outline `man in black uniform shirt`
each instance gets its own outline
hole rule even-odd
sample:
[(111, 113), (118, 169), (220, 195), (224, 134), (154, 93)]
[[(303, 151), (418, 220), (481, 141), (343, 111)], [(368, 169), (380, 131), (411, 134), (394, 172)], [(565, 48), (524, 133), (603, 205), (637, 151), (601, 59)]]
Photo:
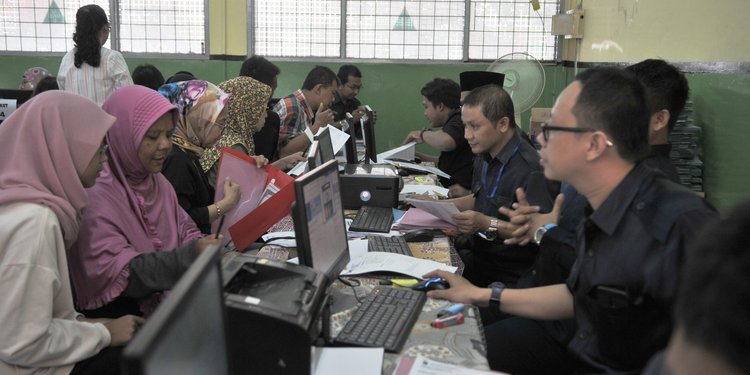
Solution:
[[(359, 69), (353, 65), (342, 65), (339, 69), (337, 75), (339, 79), (340, 83), (334, 95), (333, 103), (328, 107), (333, 111), (334, 117), (334, 123), (348, 118), (345, 114), (349, 113), (353, 116), (351, 123), (358, 124), (360, 119), (366, 112), (361, 107), (361, 103), (356, 97), (359, 93), (362, 87), (362, 75)], [(362, 130), (360, 126), (355, 126), (356, 139), (362, 139)]]
[[(541, 160), (546, 178), (568, 182), (587, 199), (586, 217), (577, 232), (577, 258), (566, 283), (526, 289), (477, 288), (459, 276), (439, 271), (432, 272), (425, 277), (444, 276), (452, 287), (446, 290), (429, 292), (428, 296), (492, 307), (517, 316), (503, 321), (507, 328), (502, 334), (504, 339), (495, 346), (488, 346), (488, 358), (493, 369), (514, 373), (639, 372), (652, 354), (665, 346), (672, 327), (670, 313), (683, 249), (702, 225), (716, 216), (715, 212), (696, 194), (672, 182), (639, 161), (648, 153), (648, 132), (649, 116), (643, 87), (633, 75), (622, 70), (593, 68), (582, 73), (558, 97), (549, 122), (537, 137), (541, 146)], [(551, 338), (549, 333), (531, 320), (554, 320), (576, 318), (576, 333), (566, 346)]]
[[(459, 252), (465, 264), (464, 275), (475, 284), (485, 286), (497, 280), (512, 284), (530, 267), (535, 256), (536, 246), (505, 246), (502, 241), (508, 234), (497, 230), (499, 206), (510, 206), (514, 201), (516, 188), (528, 186), (532, 172), (541, 173), (538, 153), (529, 143), (521, 138), (519, 128), (515, 125), (513, 104), (509, 95), (498, 85), (485, 85), (474, 90), (466, 97), (461, 111), (465, 129), (464, 135), (474, 155), (472, 186), (473, 194), (452, 200), (460, 211), (454, 218), (461, 232), (471, 236), (471, 244)], [(546, 190), (542, 200), (551, 201), (551, 195)], [(547, 187), (542, 177), (541, 182)]]
[(273, 95), (277, 87), (278, 77), (280, 70), (276, 65), (261, 56), (255, 55), (245, 60), (241, 67), (240, 76), (245, 76), (253, 78), (271, 87), (272, 91), (267, 111), (265, 123), (262, 129), (256, 132), (253, 136), (255, 147), (255, 153), (258, 155), (263, 155), (271, 162), (278, 160), (278, 137), (280, 125), (280, 119), (278, 114), (272, 110), (273, 105), (278, 101), (273, 99)]
[(441, 177), (440, 182), (444, 187), (448, 188), (452, 197), (464, 196), (470, 193), (471, 181), (471, 168), (473, 155), (467, 141), (464, 137), (464, 128), (461, 120), (460, 103), (460, 89), (458, 84), (450, 79), (436, 78), (426, 84), (421, 90), (422, 98), (422, 103), (425, 109), (424, 113), (433, 128), (442, 128), (432, 132), (426, 127), (421, 130), (410, 132), (406, 137), (403, 144), (411, 142), (424, 143), (441, 151), (438, 159), (420, 152), (416, 154), (424, 161), (436, 162), (439, 169), (450, 175), (450, 179)]

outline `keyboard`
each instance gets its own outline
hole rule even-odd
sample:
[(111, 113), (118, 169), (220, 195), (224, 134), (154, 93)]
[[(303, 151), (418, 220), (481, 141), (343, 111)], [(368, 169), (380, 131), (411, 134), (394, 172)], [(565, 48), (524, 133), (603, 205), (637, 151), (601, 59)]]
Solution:
[(368, 244), (368, 252), (384, 252), (395, 253), (409, 256), (413, 256), (408, 244), (403, 237), (399, 236), (390, 237), (378, 236), (367, 236)]
[(390, 231), (393, 220), (392, 208), (386, 207), (362, 206), (358, 211), (349, 229), (350, 231), (365, 232), (378, 232), (387, 233)]
[(351, 319), (335, 339), (335, 343), (353, 346), (382, 347), (388, 352), (397, 353), (401, 351), (419, 315), (426, 300), (426, 294), (410, 289), (379, 286), (370, 293), (354, 313)]

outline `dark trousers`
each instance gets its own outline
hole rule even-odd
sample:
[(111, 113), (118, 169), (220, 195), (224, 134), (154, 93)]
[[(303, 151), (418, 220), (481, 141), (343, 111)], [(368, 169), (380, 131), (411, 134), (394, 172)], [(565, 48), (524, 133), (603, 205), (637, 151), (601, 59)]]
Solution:
[(74, 367), (70, 375), (121, 375), (122, 347), (107, 347), (97, 354), (83, 361), (77, 363)]
[(510, 317), (484, 327), (487, 344), (487, 357), (492, 370), (505, 372), (517, 375), (530, 374), (572, 374), (576, 370), (577, 362), (564, 345), (558, 342), (538, 321), (516, 317)]

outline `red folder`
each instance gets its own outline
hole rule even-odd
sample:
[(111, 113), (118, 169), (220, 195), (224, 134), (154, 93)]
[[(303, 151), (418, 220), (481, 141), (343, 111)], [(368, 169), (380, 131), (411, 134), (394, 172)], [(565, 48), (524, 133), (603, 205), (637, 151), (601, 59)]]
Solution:
[[(223, 198), (223, 184), (226, 177), (239, 184), (242, 194), (237, 207), (226, 213), (225, 225), (222, 231), (225, 245), (231, 239), (238, 250), (242, 251), (264, 234), (269, 228), (291, 212), (291, 204), (294, 200), (294, 179), (275, 167), (269, 164), (261, 168), (257, 167), (255, 159), (245, 154), (229, 148), (222, 148), (216, 185), (215, 201)], [(274, 183), (280, 190), (262, 204), (257, 205), (266, 186), (273, 179)], [(213, 233), (217, 230), (219, 219), (213, 223)]]

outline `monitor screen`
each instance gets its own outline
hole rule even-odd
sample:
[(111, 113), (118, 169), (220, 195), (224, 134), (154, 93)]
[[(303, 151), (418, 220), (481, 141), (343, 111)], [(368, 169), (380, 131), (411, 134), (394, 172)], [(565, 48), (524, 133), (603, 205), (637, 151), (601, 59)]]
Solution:
[(329, 282), (335, 280), (350, 260), (339, 182), (338, 164), (335, 160), (331, 160), (299, 178), (295, 182), (295, 192), (296, 198), (293, 210), (293, 215), (298, 255), (301, 264), (325, 274)]
[(318, 152), (320, 156), (320, 160), (321, 162), (316, 165), (321, 165), (327, 161), (335, 159), (330, 131), (328, 127), (326, 127), (318, 134), (313, 138), (318, 141)]
[(372, 110), (367, 106), (365, 106), (366, 110), (366, 115), (367, 119), (363, 125), (363, 132), (365, 143), (365, 162), (368, 163), (371, 161), (377, 164), (377, 152), (375, 140), (375, 130), (373, 118), (374, 114)]
[(182, 375), (191, 373), (202, 374), (230, 374), (227, 349), (223, 284), (221, 278), (221, 271), (218, 248), (214, 247), (205, 250), (192, 264), (151, 317), (123, 351), (123, 373), (131, 375), (173, 374)]

